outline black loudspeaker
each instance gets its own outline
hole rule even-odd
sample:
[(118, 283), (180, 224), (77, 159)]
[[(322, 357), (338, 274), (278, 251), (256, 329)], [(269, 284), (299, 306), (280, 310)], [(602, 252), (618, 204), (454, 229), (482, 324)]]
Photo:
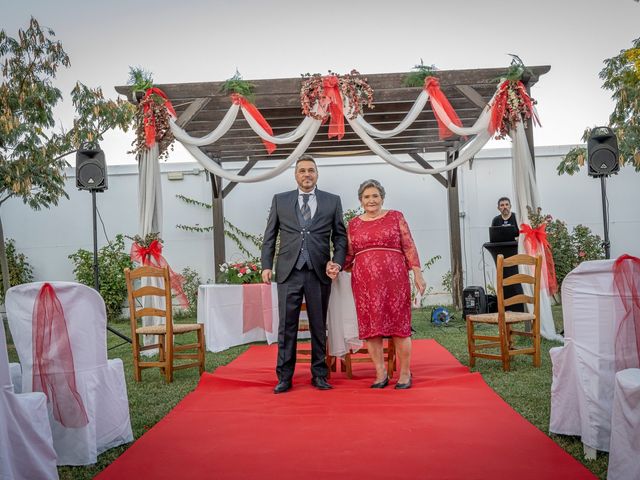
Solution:
[(592, 131), (587, 143), (588, 161), (588, 175), (594, 177), (609, 176), (607, 175), (616, 174), (619, 170), (619, 163), (618, 159), (619, 153), (617, 139), (615, 134), (611, 128), (607, 127), (595, 127)]
[(93, 190), (101, 192), (108, 188), (105, 156), (103, 151), (99, 149), (86, 149), (77, 151), (76, 158), (76, 185), (79, 190)]
[(463, 292), (463, 317), (469, 314), (479, 314), (486, 313), (487, 309), (487, 299), (483, 287), (477, 286), (472, 286), (464, 288)]

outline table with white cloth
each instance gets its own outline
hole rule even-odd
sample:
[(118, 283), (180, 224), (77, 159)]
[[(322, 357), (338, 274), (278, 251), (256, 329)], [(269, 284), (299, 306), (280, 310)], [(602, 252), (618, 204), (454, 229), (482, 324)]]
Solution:
[[(277, 341), (279, 323), (277, 285), (273, 282), (270, 286), (271, 294), (270, 316), (265, 310), (265, 327), (256, 326), (248, 331), (243, 316), (244, 289), (242, 285), (218, 284), (200, 285), (198, 293), (197, 316), (198, 322), (204, 324), (207, 351), (220, 352), (233, 346), (256, 342), (265, 341), (270, 344)], [(341, 272), (337, 279), (333, 281), (327, 320), (329, 344), (329, 355), (343, 357), (349, 349), (357, 350), (361, 344), (357, 337), (358, 333), (354, 302), (351, 292), (350, 273)], [(308, 332), (299, 332), (298, 338), (308, 338)], [(301, 319), (305, 318), (306, 312), (302, 311)]]
[(550, 353), (553, 366), (553, 376), (551, 392), (550, 433), (580, 436), (587, 454), (594, 455), (594, 450), (609, 451), (610, 445), (612, 408), (616, 370), (614, 346), (617, 321), (625, 315), (623, 304), (614, 289), (613, 274), (614, 260), (585, 261), (566, 276), (562, 285), (562, 301), (565, 341), (564, 347), (551, 348)]

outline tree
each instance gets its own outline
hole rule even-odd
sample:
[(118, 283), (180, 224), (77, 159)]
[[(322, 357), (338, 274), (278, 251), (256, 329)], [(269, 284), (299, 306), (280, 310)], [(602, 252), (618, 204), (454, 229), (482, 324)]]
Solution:
[[(2, 72), (2, 83), (0, 87), (0, 208), (9, 198), (18, 197), (33, 209), (37, 210), (58, 204), (60, 197), (68, 197), (64, 189), (64, 168), (70, 165), (64, 158), (81, 148), (96, 147), (106, 131), (118, 127), (127, 131), (132, 121), (135, 107), (120, 99), (115, 101), (105, 99), (100, 88), (92, 89), (78, 82), (70, 93), (77, 116), (69, 130), (57, 124), (54, 118), (53, 109), (63, 97), (61, 91), (52, 84), (59, 67), (70, 67), (70, 60), (59, 41), (54, 41), (55, 33), (49, 28), (42, 29), (36, 19), (32, 17), (27, 29), (18, 31), (17, 39), (10, 37), (4, 30), (0, 30), (0, 68)], [(9, 278), (4, 237), (0, 209), (0, 260), (4, 292), (9, 288)]]
[[(602, 88), (612, 91), (612, 98), (616, 102), (614, 110), (609, 119), (609, 126), (615, 131), (618, 141), (621, 164), (633, 165), (636, 171), (640, 173), (640, 38), (634, 40), (631, 49), (621, 50), (620, 54), (604, 61), (605, 66), (598, 75), (603, 81)], [(587, 157), (587, 153), (585, 147), (574, 147), (565, 157), (557, 168), (559, 174), (567, 173), (571, 175), (577, 172), (584, 163)], [(592, 130), (588, 127), (583, 134), (582, 140), (586, 142)]]

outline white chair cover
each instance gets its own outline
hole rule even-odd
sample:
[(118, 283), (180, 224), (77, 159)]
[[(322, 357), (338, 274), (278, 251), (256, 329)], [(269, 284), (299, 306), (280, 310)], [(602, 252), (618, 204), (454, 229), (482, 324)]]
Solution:
[(550, 352), (553, 368), (551, 394), (550, 433), (580, 436), (584, 445), (602, 451), (609, 451), (615, 371), (614, 340), (617, 323), (624, 314), (624, 308), (614, 290), (613, 281), (613, 267), (615, 260), (585, 261), (566, 276), (562, 286), (562, 302), (565, 333), (565, 343), (563, 347), (553, 347)]
[(351, 286), (351, 273), (347, 272), (340, 272), (337, 277), (333, 282), (329, 302), (327, 318), (329, 341), (329, 354), (333, 356), (343, 357), (351, 351), (355, 352), (361, 348), (364, 342), (359, 337), (356, 309)]
[(607, 480), (640, 479), (640, 369), (631, 368), (620, 371), (616, 374), (611, 422), (611, 438)]
[[(106, 314), (104, 302), (96, 291), (86, 286), (70, 282), (49, 282), (53, 287), (64, 311), (74, 363), (77, 388), (89, 418), (89, 424), (80, 428), (66, 428), (54, 419), (49, 405), (50, 421), (54, 445), (58, 458), (58, 465), (84, 465), (96, 463), (98, 454), (109, 449), (133, 440), (122, 359), (107, 360), (106, 341)], [(32, 347), (32, 316), (35, 300), (44, 282), (37, 282), (12, 287), (7, 293), (6, 307), (10, 327), (22, 368), (22, 391), (32, 391), (33, 382), (32, 375), (33, 364)]]
[(53, 445), (51, 430), (49, 423), (45, 394), (37, 392), (22, 394), (14, 393), (10, 374), (4, 326), (3, 322), (0, 318), (0, 479), (4, 480), (21, 479), (29, 480), (34, 479), (57, 479), (56, 454)]
[(22, 372), (21, 367), (19, 363), (9, 363), (11, 381), (13, 385), (13, 389), (15, 393), (22, 393)]

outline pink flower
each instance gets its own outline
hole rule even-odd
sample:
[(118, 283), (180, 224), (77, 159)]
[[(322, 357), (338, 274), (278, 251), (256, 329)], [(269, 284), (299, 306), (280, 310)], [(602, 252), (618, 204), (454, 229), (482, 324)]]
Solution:
[(580, 256), (578, 257), (585, 257), (586, 255), (587, 254), (583, 251), (579, 251), (578, 255)]
[(243, 267), (244, 268), (240, 268), (239, 272), (243, 274), (247, 273), (247, 269)]

